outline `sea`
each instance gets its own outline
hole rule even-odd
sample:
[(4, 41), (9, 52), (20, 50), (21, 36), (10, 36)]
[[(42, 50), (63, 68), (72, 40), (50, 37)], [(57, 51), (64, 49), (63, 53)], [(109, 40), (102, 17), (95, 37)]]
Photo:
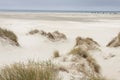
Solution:
[(109, 14), (120, 14), (120, 11), (76, 11), (70, 10), (72, 11), (68, 10), (67, 11), (63, 10), (0, 10), (0, 12), (31, 12), (35, 13), (33, 12), (38, 13), (46, 12), (55, 13), (96, 13)]

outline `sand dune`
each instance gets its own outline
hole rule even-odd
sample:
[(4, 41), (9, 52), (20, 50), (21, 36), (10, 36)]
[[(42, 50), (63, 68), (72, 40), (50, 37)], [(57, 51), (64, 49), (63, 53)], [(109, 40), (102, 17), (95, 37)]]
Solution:
[[(77, 36), (80, 36), (84, 38), (89, 37), (93, 39), (95, 41), (100, 45), (100, 51), (92, 50), (89, 51), (92, 56), (97, 60), (98, 64), (100, 64), (102, 71), (102, 75), (109, 79), (110, 80), (120, 80), (120, 68), (119, 70), (120, 64), (119, 62), (120, 58), (120, 47), (114, 48), (110, 48), (105, 46), (120, 32), (120, 15), (118, 14), (89, 14), (83, 14), (73, 13), (69, 14), (65, 13), (0, 13), (0, 27), (3, 28), (13, 31), (17, 36), (20, 47), (12, 46), (13, 45), (4, 44), (4, 43), (0, 45), (0, 66), (2, 66), (5, 64), (10, 64), (15, 62), (24, 61), (24, 62), (30, 59), (41, 60), (46, 60), (52, 58), (53, 52), (57, 49), (60, 53), (60, 55), (64, 55), (70, 51), (74, 46), (75, 44), (75, 40)], [(52, 42), (46, 38), (37, 34), (35, 35), (25, 35), (30, 31), (35, 29), (42, 30), (49, 32), (59, 31), (67, 35), (67, 40), (64, 41)]]

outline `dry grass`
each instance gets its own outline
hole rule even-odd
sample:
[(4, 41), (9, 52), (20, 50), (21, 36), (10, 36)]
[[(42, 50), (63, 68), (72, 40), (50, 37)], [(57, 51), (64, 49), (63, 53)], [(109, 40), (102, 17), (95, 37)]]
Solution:
[(89, 54), (85, 51), (78, 47), (79, 48), (75, 48), (70, 51), (69, 54), (78, 55), (84, 58), (90, 57), (89, 56)]
[(117, 37), (114, 38), (105, 46), (110, 47), (119, 47), (120, 45), (120, 31), (117, 36)]
[(38, 62), (30, 61), (26, 64), (22, 63), (16, 63), (9, 66), (8, 65), (3, 68), (0, 72), (0, 80), (60, 80), (57, 75), (57, 70), (55, 70), (55, 66), (49, 61), (43, 62)]
[(39, 33), (39, 30), (35, 29), (33, 30), (32, 30), (28, 33), (32, 35)]
[(97, 63), (95, 59), (91, 57), (93, 56), (89, 55), (90, 56), (85, 59), (89, 62), (89, 64), (92, 68), (93, 66), (93, 70), (97, 73), (100, 73), (100, 67)]
[(59, 51), (55, 50), (57, 51), (54, 51), (53, 56), (55, 58), (60, 57)]
[(17, 46), (19, 46), (19, 43), (17, 41), (17, 37), (14, 32), (4, 29), (0, 28), (0, 37), (5, 38), (7, 38), (16, 43)]
[(108, 80), (102, 77), (90, 77), (90, 79), (88, 80)]
[(75, 48), (70, 51), (69, 54), (78, 55), (83, 58), (85, 58), (88, 62), (89, 64), (93, 69), (96, 73), (100, 73), (100, 67), (97, 63), (95, 59), (89, 54), (88, 53), (88, 52), (83, 50), (78, 47), (79, 48)]
[(85, 69), (85, 65), (83, 64), (82, 66), (81, 64), (79, 68), (78, 66), (78, 71), (80, 71), (84, 73), (86, 75), (80, 80), (107, 80), (102, 76), (100, 74), (100, 67), (97, 63), (95, 59), (86, 51), (83, 50), (78, 47), (79, 48), (75, 48), (70, 51), (69, 54), (75, 55), (79, 56), (83, 58), (87, 61), (89, 66), (90, 66), (91, 70), (90, 71), (86, 71)]
[(69, 72), (65, 67), (61, 66), (60, 67), (59, 65), (58, 70), (69, 73)]

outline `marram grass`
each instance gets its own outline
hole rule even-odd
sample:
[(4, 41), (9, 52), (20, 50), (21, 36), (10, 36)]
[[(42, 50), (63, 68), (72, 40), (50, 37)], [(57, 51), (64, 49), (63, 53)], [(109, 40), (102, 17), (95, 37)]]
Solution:
[(9, 30), (0, 28), (0, 37), (5, 38), (11, 39), (10, 40), (15, 42), (17, 47), (18, 45), (19, 47), (19, 44), (17, 40), (18, 40), (17, 37), (14, 32), (10, 31)]
[(15, 64), (5, 66), (2, 70), (1, 68), (0, 75), (0, 80), (60, 80), (57, 75), (57, 70), (56, 70), (54, 65), (49, 61), (41, 62), (29, 61), (27, 64), (23, 63), (13, 63)]

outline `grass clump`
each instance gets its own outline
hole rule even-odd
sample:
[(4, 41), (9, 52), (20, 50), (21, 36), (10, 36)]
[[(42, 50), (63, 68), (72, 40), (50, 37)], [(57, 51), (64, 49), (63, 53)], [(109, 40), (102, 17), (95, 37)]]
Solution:
[(87, 52), (78, 47), (79, 48), (75, 48), (70, 51), (69, 54), (78, 55), (84, 58), (87, 58), (89, 55)]
[(39, 33), (39, 30), (35, 29), (31, 31), (28, 33), (32, 35)]
[(53, 56), (55, 58), (60, 57), (59, 51), (55, 50), (57, 51), (54, 51)]
[(79, 48), (75, 48), (70, 51), (69, 54), (77, 55), (85, 59), (86, 59), (86, 60), (89, 64), (89, 65), (93, 70), (94, 71), (97, 73), (100, 73), (100, 67), (97, 63), (95, 59), (89, 54), (87, 53), (89, 52), (85, 51), (78, 47)]
[(89, 62), (89, 64), (93, 69), (96, 73), (100, 73), (100, 68), (99, 64), (97, 64), (96, 60), (94, 58), (93, 59), (91, 55), (88, 55), (90, 56), (85, 59)]
[(18, 47), (19, 45), (19, 43), (17, 41), (17, 37), (14, 32), (10, 31), (9, 30), (0, 28), (0, 37), (9, 39), (14, 42), (15, 42)]
[(97, 77), (90, 77), (90, 79), (88, 80), (108, 80), (103, 77), (99, 77), (101, 76)]
[(39, 62), (29, 61), (27, 64), (23, 63), (16, 63), (9, 66), (10, 65), (5, 66), (2, 70), (1, 68), (0, 75), (0, 80), (59, 80), (59, 78), (57, 76), (57, 71), (55, 70), (55, 66), (49, 61), (43, 62)]

